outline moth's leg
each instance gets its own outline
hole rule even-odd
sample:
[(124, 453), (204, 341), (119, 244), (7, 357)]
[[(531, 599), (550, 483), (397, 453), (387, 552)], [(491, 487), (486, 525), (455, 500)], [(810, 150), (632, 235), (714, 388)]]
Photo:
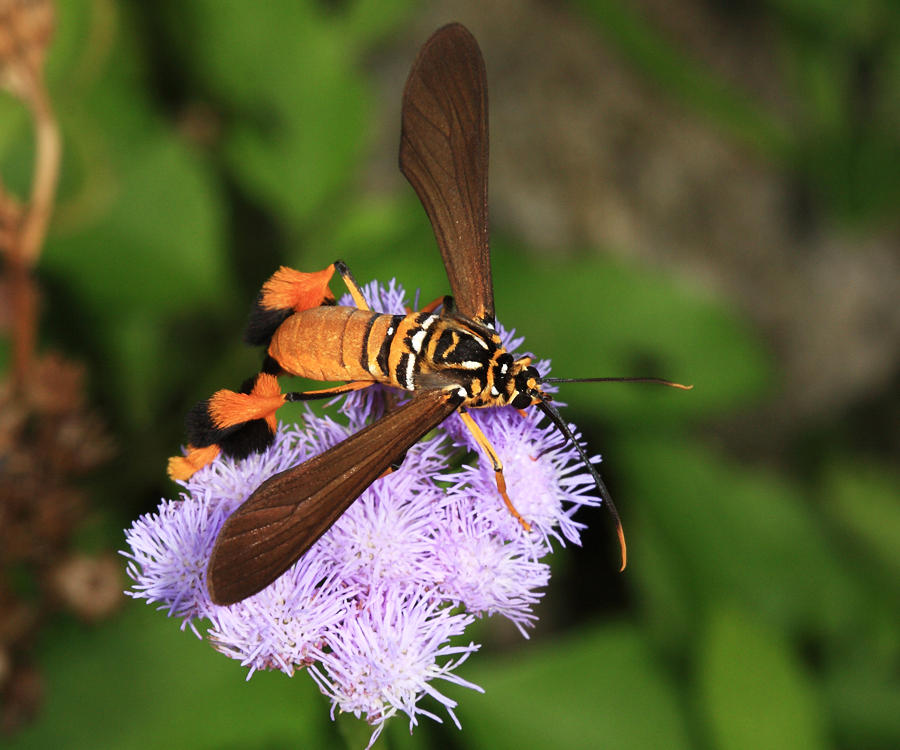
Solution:
[(286, 401), (294, 402), (323, 399), (363, 389), (375, 384), (375, 381), (352, 381), (341, 385), (322, 389), (299, 392), (289, 392), (284, 394)]
[(526, 531), (531, 531), (532, 527), (521, 515), (514, 506), (507, 492), (502, 463), (493, 447), (481, 429), (466, 410), (462, 409), (458, 412), (480, 447), (491, 460), (495, 474), (495, 478), (498, 490), (508, 510), (519, 522)]
[(334, 261), (334, 266), (341, 276), (357, 307), (362, 310), (369, 311), (372, 310), (366, 301), (358, 284), (346, 264), (340, 260)]

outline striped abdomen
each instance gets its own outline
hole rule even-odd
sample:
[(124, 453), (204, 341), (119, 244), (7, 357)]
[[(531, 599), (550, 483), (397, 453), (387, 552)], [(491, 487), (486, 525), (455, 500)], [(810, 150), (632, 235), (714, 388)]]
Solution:
[(428, 329), (437, 316), (430, 314), (392, 315), (339, 306), (321, 306), (293, 314), (279, 326), (271, 340), (268, 352), (287, 373), (321, 381), (364, 381), (371, 380), (412, 390), (414, 362)]

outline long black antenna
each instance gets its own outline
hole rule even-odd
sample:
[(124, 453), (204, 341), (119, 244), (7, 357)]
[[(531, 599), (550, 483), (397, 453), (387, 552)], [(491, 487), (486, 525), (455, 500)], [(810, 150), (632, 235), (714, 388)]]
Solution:
[[(625, 569), (627, 561), (627, 548), (621, 520), (615, 505), (605, 484), (584, 450), (556, 408), (547, 401), (545, 395), (535, 391), (534, 395), (538, 398), (537, 405), (574, 446), (594, 479), (600, 495), (610, 514), (615, 525), (619, 541), (621, 553), (621, 565), (620, 572)], [(548, 382), (549, 378), (543, 381)]]
[(561, 378), (547, 377), (540, 380), (544, 383), (563, 383), (586, 382), (620, 382), (657, 384), (676, 388), (684, 390), (691, 390), (694, 385), (685, 385), (659, 378), (651, 377), (602, 377), (580, 378)]

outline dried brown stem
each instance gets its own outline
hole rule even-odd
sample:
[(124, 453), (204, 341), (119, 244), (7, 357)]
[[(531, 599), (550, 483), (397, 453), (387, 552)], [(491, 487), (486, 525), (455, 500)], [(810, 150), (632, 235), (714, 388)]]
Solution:
[(33, 117), (36, 152), (35, 164), (30, 201), (21, 226), (19, 241), (19, 255), (29, 268), (33, 268), (39, 256), (52, 212), (58, 178), (61, 154), (61, 144), (58, 126), (50, 102), (42, 75), (38, 73), (34, 80), (29, 101)]
[[(14, 23), (22, 18), (11, 15), (16, 9), (6, 8), (8, 43), (6, 50), (9, 56), (4, 62), (3, 76), (5, 84), (25, 101), (31, 113), (35, 140), (35, 160), (29, 200), (16, 215), (8, 216), (0, 239), (4, 240), (1, 248), (5, 253), (12, 318), (13, 354), (12, 382), (15, 389), (19, 391), (30, 369), (35, 346), (37, 319), (37, 293), (32, 273), (42, 249), (53, 207), (61, 158), (61, 139), (46, 87), (42, 67), (43, 57), (42, 34), (37, 33), (37, 40), (19, 37), (22, 28), (41, 31), (41, 27)], [(9, 197), (0, 185), (4, 198)], [(9, 199), (3, 205), (13, 206)], [(48, 11), (52, 20), (52, 8)]]

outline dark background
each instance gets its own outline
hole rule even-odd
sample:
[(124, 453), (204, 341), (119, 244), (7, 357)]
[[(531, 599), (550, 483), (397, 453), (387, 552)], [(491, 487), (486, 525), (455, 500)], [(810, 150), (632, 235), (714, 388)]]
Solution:
[[(91, 506), (72, 540), (73, 549), (97, 555), (124, 547), (121, 529), (177, 491), (164, 475), (165, 458), (181, 445), (183, 415), (192, 403), (255, 372), (259, 355), (239, 343), (245, 314), (259, 286), (281, 262), (309, 271), (343, 257), (361, 282), (394, 278), (427, 300), (449, 291), (425, 214), (396, 167), (401, 89), (417, 48), (437, 26), (454, 19), (469, 25), (484, 50), (490, 85), (492, 234), (497, 314), (562, 376), (657, 375), (695, 384), (692, 393), (630, 385), (564, 385), (566, 414), (604, 457), (603, 468), (629, 536), (630, 567), (617, 575), (614, 536), (603, 512), (585, 512), (584, 548), (560, 550), (531, 641), (497, 618), (479, 622), (471, 635), (486, 646), (459, 671), (487, 692), (445, 689), (459, 701), (463, 732), (427, 722), (408, 738), (403, 717), (389, 724), (384, 744), (397, 747), (814, 748), (890, 748), (900, 746), (900, 517), (896, 460), (900, 447), (900, 269), (897, 210), (900, 193), (900, 10), (888, 0), (738, 3), (600, 0), (413, 3), (409, 0), (275, 0), (267, 2), (78, 0), (61, 3), (46, 73), (65, 144), (58, 203), (38, 271), (42, 292), (41, 345), (86, 364), (89, 396), (115, 444), (115, 456), (87, 480)], [(34, 721), (0, 741), (9, 748), (327, 747), (344, 735), (357, 748), (369, 735), (351, 719), (330, 723), (327, 704), (306, 675), (259, 674), (245, 684), (243, 670), (146, 605), (128, 600), (98, 625), (64, 613), (46, 620), (29, 647), (44, 694)], [(0, 159), (7, 188), (25, 190), (33, 154), (27, 113), (13, 98), (0, 98)]]

